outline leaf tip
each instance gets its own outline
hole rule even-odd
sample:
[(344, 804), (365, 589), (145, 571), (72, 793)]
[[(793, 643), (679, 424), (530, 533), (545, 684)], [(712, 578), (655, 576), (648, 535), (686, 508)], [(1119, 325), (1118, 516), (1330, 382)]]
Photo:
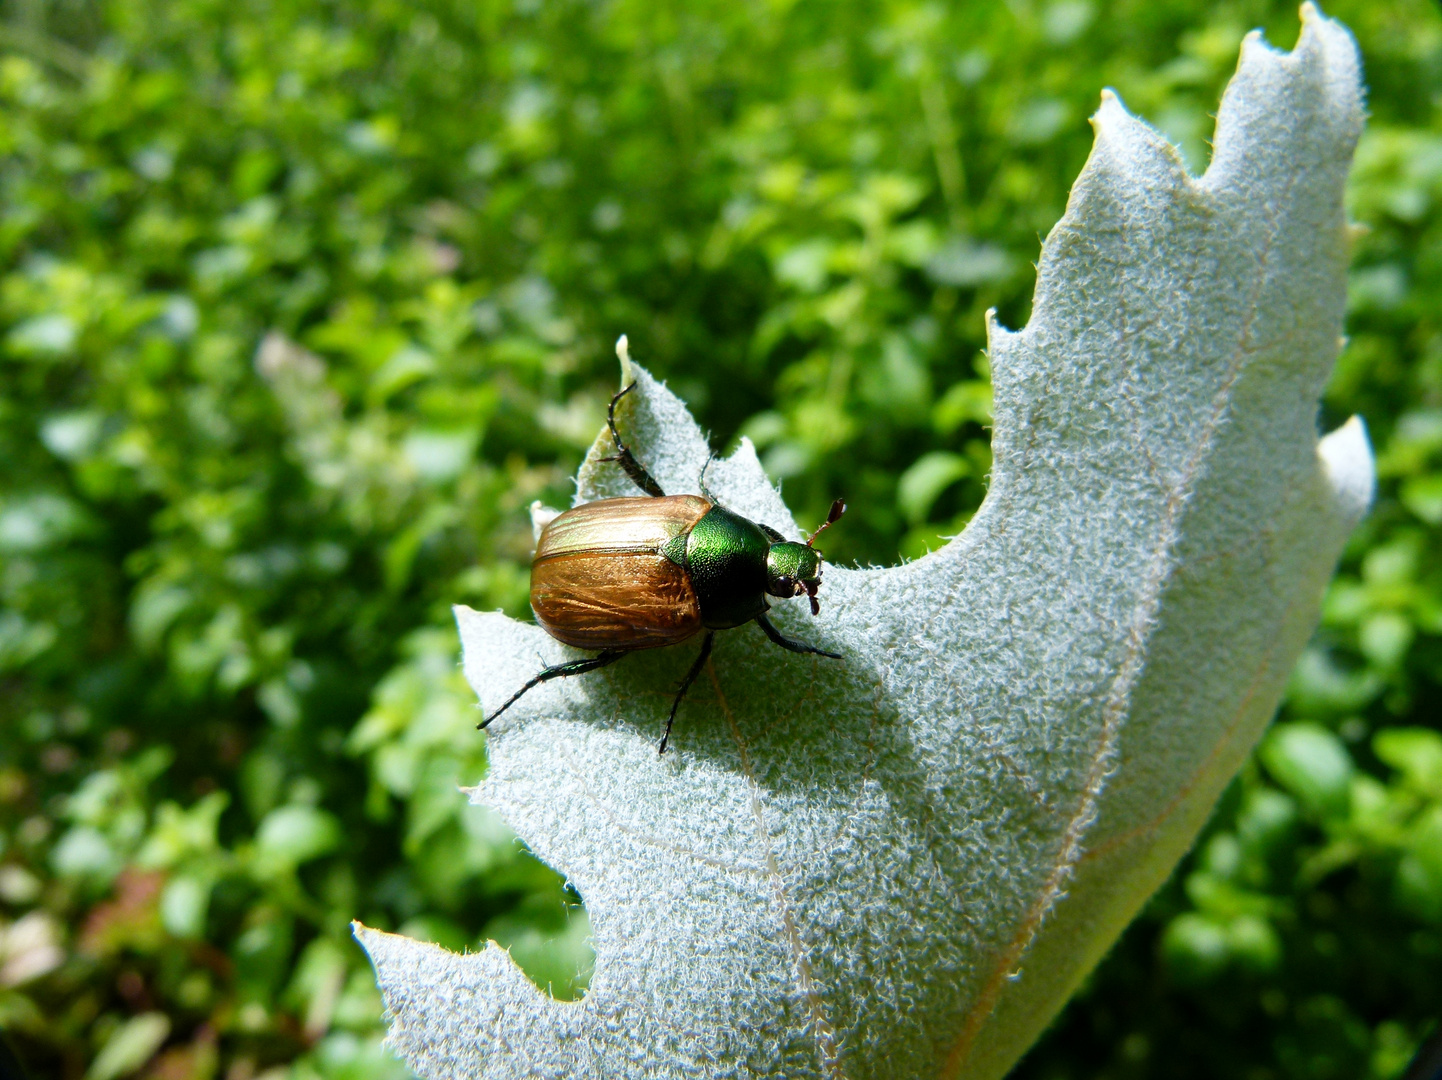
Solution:
[(1374, 460), (1365, 424), (1360, 416), (1354, 415), (1345, 423), (1319, 441), (1317, 451), (1325, 475), (1331, 487), (1337, 507), (1352, 523), (1360, 520), (1370, 506), (1374, 496), (1375, 484)]
[(1095, 132), (1099, 135), (1107, 128), (1131, 118), (1117, 93), (1112, 88), (1104, 88), (1100, 95), (1100, 103), (1097, 110), (1090, 119)]
[(1357, 98), (1360, 107), (1361, 76), (1359, 51), (1355, 38), (1344, 24), (1323, 14), (1311, 0), (1307, 0), (1300, 7), (1301, 34), (1292, 55), (1297, 56), (1312, 53), (1320, 53), (1320, 59), (1327, 71), (1328, 80), (1334, 88), (1343, 94)]
[(1299, 16), (1302, 27), (1302, 41), (1320, 34), (1336, 34), (1350, 44), (1352, 40), (1350, 32), (1339, 22), (1326, 16), (1312, 0), (1304, 0), (1299, 9)]
[(376, 962), (377, 946), (381, 944), (383, 938), (387, 936), (383, 931), (379, 931), (369, 927), (357, 919), (351, 919), (350, 926), (352, 936), (365, 952), (374, 966)]
[(632, 363), (629, 351), (629, 344), (628, 335), (623, 334), (618, 337), (615, 348), (616, 354), (620, 362), (622, 375), (621, 382), (622, 387), (630, 385), (634, 380), (632, 369)]
[(1187, 171), (1178, 151), (1157, 131), (1127, 109), (1114, 90), (1104, 89), (1099, 106), (1091, 118), (1094, 140), (1091, 154), (1072, 192), (1067, 214), (1074, 222), (1087, 216), (1084, 207), (1097, 194), (1118, 183), (1130, 189), (1142, 189), (1155, 187), (1176, 189), (1189, 181)]
[(546, 506), (539, 500), (535, 500), (530, 504), (529, 511), (533, 528), (533, 537), (538, 543), (541, 533), (547, 525), (559, 515), (560, 511)]
[(1307, 74), (1323, 83), (1326, 94), (1355, 127), (1360, 125), (1362, 114), (1361, 64), (1357, 44), (1351, 32), (1341, 23), (1324, 15), (1311, 0), (1300, 5), (1301, 32), (1293, 49), (1289, 51), (1270, 46), (1260, 30), (1253, 30), (1244, 37), (1239, 70), (1253, 63), (1280, 62), (1292, 71)]
[(1094, 151), (1102, 142), (1105, 135), (1120, 129), (1130, 117), (1118, 95), (1111, 87), (1101, 90), (1099, 106), (1089, 119), (1094, 135)]

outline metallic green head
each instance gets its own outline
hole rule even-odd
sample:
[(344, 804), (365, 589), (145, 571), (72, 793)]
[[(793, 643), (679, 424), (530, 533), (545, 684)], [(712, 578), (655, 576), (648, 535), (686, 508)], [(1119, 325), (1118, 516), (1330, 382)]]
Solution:
[(780, 597), (790, 597), (808, 594), (816, 607), (815, 595), (820, 583), (821, 554), (806, 544), (789, 541), (771, 543), (767, 558), (767, 594)]
[(767, 555), (767, 593), (781, 598), (808, 595), (813, 616), (819, 614), (819, 604), (817, 599), (823, 554), (813, 548), (815, 539), (839, 518), (845, 510), (845, 503), (839, 499), (834, 501), (826, 520), (804, 543), (781, 540), (778, 534), (767, 530), (773, 539)]

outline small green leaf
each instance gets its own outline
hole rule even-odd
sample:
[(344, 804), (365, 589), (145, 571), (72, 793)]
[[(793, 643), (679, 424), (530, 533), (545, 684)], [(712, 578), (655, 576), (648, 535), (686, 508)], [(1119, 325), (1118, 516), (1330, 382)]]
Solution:
[(970, 464), (965, 458), (953, 453), (939, 451), (926, 454), (915, 462), (898, 480), (897, 504), (907, 521), (914, 525), (926, 521), (936, 500), (949, 486), (970, 475)]
[(163, 925), (168, 932), (178, 938), (199, 939), (204, 936), (211, 886), (209, 881), (195, 876), (178, 876), (167, 881), (160, 900), (160, 912)]
[(967, 288), (1005, 281), (1016, 271), (1015, 259), (1003, 248), (966, 239), (957, 239), (946, 245), (925, 263), (926, 273), (938, 284)]
[(149, 1012), (135, 1016), (123, 1023), (107, 1041), (85, 1074), (85, 1080), (118, 1080), (135, 1072), (153, 1057), (170, 1033), (171, 1021), (163, 1012)]
[(1410, 511), (1427, 524), (1434, 526), (1442, 525), (1442, 474), (1432, 474), (1409, 479), (1403, 486), (1400, 493), (1402, 502)]
[(1263, 743), (1260, 752), (1261, 759), (1275, 780), (1313, 814), (1322, 817), (1340, 817), (1347, 812), (1349, 800), (1349, 787), (1354, 768), (1351, 758), (1341, 740), (1328, 730), (1312, 724), (1294, 723), (1275, 727)]
[(1213, 979), (1226, 969), (1231, 958), (1226, 927), (1214, 918), (1195, 913), (1186, 913), (1172, 920), (1164, 931), (1161, 942), (1161, 952), (1169, 970), (1178, 981), (1187, 985), (1203, 984)]
[(1363, 653), (1376, 667), (1384, 669), (1394, 668), (1406, 654), (1415, 636), (1413, 625), (1402, 613), (1394, 611), (1382, 611), (1365, 618), (1359, 629), (1359, 645)]
[(305, 862), (330, 852), (338, 846), (341, 836), (340, 827), (334, 816), (323, 810), (308, 805), (287, 805), (270, 812), (261, 822), (256, 834), (256, 857), (259, 868), (266, 874), (285, 872)]
[(119, 872), (124, 860), (100, 829), (87, 825), (79, 825), (67, 831), (51, 852), (51, 864), (60, 877), (109, 881)]
[(1390, 728), (1377, 733), (1372, 742), (1373, 751), (1381, 761), (1402, 773), (1405, 783), (1419, 794), (1429, 798), (1442, 799), (1442, 733), (1426, 728)]
[(41, 492), (33, 495), (9, 498), (0, 504), (0, 555), (43, 550), (82, 536), (94, 528), (94, 524), (84, 510), (74, 501), (51, 492)]
[(6, 345), (18, 355), (31, 358), (50, 359), (62, 357), (74, 348), (78, 334), (76, 326), (70, 318), (62, 314), (48, 314), (29, 319), (12, 329), (7, 336)]
[(1397, 867), (1396, 882), (1399, 899), (1418, 915), (1435, 923), (1442, 923), (1442, 806), (1433, 805), (1414, 824), (1404, 848), (1404, 854)]
[(1242, 914), (1233, 919), (1227, 927), (1227, 946), (1232, 956), (1241, 967), (1254, 972), (1263, 973), (1275, 970), (1282, 957), (1281, 941), (1276, 931), (1266, 919), (1254, 914)]
[(89, 454), (99, 438), (104, 422), (103, 415), (95, 411), (81, 411), (56, 414), (46, 418), (40, 429), (41, 440), (52, 453), (65, 461), (76, 461)]
[(990, 424), (992, 417), (992, 388), (989, 379), (963, 380), (951, 386), (933, 408), (932, 421), (937, 431), (943, 434), (951, 434), (968, 421), (980, 424)]

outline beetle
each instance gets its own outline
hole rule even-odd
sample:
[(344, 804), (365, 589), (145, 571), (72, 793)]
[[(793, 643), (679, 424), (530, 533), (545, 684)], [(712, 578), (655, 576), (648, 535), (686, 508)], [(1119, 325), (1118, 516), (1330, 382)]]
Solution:
[(823, 559), (813, 541), (845, 512), (844, 500), (835, 500), (825, 522), (803, 543), (788, 541), (774, 529), (726, 509), (706, 490), (704, 468), (700, 486), (705, 494), (667, 495), (622, 441), (615, 425), (615, 405), (636, 386), (634, 381), (612, 396), (606, 419), (617, 453), (603, 460), (616, 461), (645, 496), (595, 500), (560, 514), (542, 529), (532, 563), (530, 601), (538, 622), (553, 638), (572, 646), (598, 652), (595, 656), (545, 667), (477, 726), (483, 730), (528, 691), (549, 680), (586, 673), (611, 665), (632, 651), (676, 645), (705, 630), (699, 654), (682, 681), (671, 707), (658, 751), (664, 754), (679, 706), (710, 655), (715, 631), (754, 621), (774, 644), (793, 652), (842, 659), (840, 655), (783, 636), (766, 617), (770, 597), (808, 596), (813, 617), (819, 613), (818, 591)]

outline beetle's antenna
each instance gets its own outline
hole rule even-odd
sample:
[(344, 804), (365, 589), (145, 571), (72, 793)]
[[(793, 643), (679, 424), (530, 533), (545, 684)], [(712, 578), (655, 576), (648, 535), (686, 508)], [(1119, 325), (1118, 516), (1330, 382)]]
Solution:
[(814, 617), (819, 615), (820, 606), (817, 597), (817, 590), (818, 586), (810, 583), (802, 583), (810, 602), (811, 612)]
[[(840, 518), (847, 508), (843, 499), (836, 499), (831, 506), (827, 519), (808, 539), (806, 543), (808, 547), (812, 546), (817, 537)], [(816, 603), (813, 597), (813, 605)]]

